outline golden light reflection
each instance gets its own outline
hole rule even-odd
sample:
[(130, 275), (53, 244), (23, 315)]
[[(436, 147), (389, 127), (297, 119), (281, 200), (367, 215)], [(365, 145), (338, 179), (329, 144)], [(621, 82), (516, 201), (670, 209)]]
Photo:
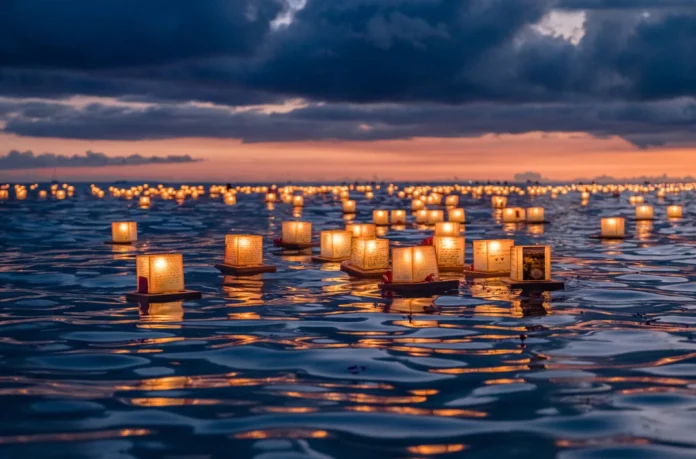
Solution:
[(411, 446), (407, 447), (407, 451), (412, 454), (429, 455), (437, 455), (449, 453), (460, 452), (467, 448), (464, 444), (441, 444), (439, 445), (421, 445)]

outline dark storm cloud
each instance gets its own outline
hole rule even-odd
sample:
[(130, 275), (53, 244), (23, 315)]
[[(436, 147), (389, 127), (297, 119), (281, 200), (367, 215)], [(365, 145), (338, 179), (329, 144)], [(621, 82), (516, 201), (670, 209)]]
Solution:
[(186, 163), (200, 161), (188, 155), (171, 155), (163, 157), (154, 156), (146, 157), (136, 154), (125, 157), (111, 157), (101, 153), (88, 151), (83, 155), (66, 156), (49, 153), (35, 154), (31, 151), (22, 152), (14, 150), (4, 156), (0, 156), (0, 170), (23, 169), (50, 168), (75, 167), (98, 167), (178, 163)]
[(680, 7), (690, 8), (694, 7), (694, 0), (559, 0), (558, 7), (570, 9), (656, 9), (669, 8), (682, 8)]

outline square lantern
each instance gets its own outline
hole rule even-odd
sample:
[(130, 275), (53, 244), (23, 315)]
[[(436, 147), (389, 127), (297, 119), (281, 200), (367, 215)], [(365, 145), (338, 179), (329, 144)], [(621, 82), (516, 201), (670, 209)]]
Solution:
[(386, 210), (373, 210), (373, 220), (375, 224), (381, 226), (385, 226), (389, 224), (389, 212)]
[(343, 201), (342, 205), (343, 213), (350, 214), (352, 214), (356, 212), (356, 202), (353, 200), (345, 200), (347, 201)]
[(461, 233), (461, 224), (454, 222), (439, 222), (435, 224), (435, 236), (459, 236)]
[(389, 266), (389, 240), (385, 239), (367, 238), (359, 238), (353, 237), (351, 247), (350, 264), (362, 270), (386, 270)]
[(312, 222), (289, 221), (289, 222), (282, 222), (282, 244), (311, 244), (312, 236)]
[(266, 196), (265, 201), (268, 203), (274, 203), (276, 200), (276, 194), (274, 193), (267, 193)]
[(452, 222), (464, 223), (465, 221), (465, 212), (463, 208), (456, 208), (454, 209), (450, 209), (448, 212), (448, 220)]
[(185, 290), (184, 285), (184, 281), (183, 258), (181, 254), (158, 254), (154, 255), (136, 255), (137, 279), (137, 292), (147, 294), (160, 294), (181, 292)]
[(303, 196), (299, 195), (297, 195), (292, 197), (292, 203), (294, 207), (303, 207), (304, 205), (304, 200)]
[(635, 195), (629, 197), (629, 203), (633, 205), (643, 204), (644, 202), (644, 197), (641, 195)]
[(667, 207), (667, 217), (670, 218), (682, 218), (683, 214), (683, 211), (682, 206), (678, 205), (671, 205)]
[(530, 223), (541, 223), (545, 222), (545, 211), (543, 207), (531, 207), (526, 210), (526, 221)]
[(339, 261), (349, 259), (351, 254), (351, 245), (353, 234), (351, 231), (336, 230), (321, 231), (320, 242), (320, 257), (329, 260)]
[(473, 241), (473, 271), (490, 273), (495, 272), (502, 272), (509, 273), (510, 267), (510, 250), (514, 244), (513, 240), (508, 239), (504, 240), (477, 240)]
[(242, 267), (259, 266), (263, 265), (263, 239), (261, 235), (239, 234), (229, 234), (225, 236), (225, 252), (224, 263), (231, 266)]
[(526, 217), (525, 209), (517, 207), (511, 208), (504, 208), (502, 216), (503, 223), (517, 223), (524, 222)]
[(454, 268), (460, 270), (464, 268), (465, 258), (465, 238), (462, 236), (435, 236), (433, 239), (433, 245), (436, 251), (438, 266), (443, 269)]
[(590, 193), (587, 191), (583, 191), (581, 194), (581, 200), (585, 201), (589, 200), (590, 196)]
[(541, 246), (515, 246), (511, 248), (510, 269), (510, 279), (514, 281), (551, 281), (551, 255), (550, 246)]
[(608, 218), (601, 218), (601, 237), (612, 238), (623, 238), (625, 234), (625, 223), (624, 218), (620, 217), (612, 217)]
[(434, 225), (438, 222), (443, 222), (444, 220), (444, 212), (441, 210), (431, 210), (427, 211), (427, 224), (430, 225)]
[(129, 244), (137, 241), (137, 222), (112, 222), (112, 243), (117, 244)]
[(144, 196), (140, 196), (139, 201), (139, 206), (142, 207), (149, 207), (151, 203), (151, 200), (149, 196), (148, 196), (142, 195)]
[(415, 219), (416, 223), (418, 223), (423, 224), (427, 222), (429, 213), (427, 209), (422, 209), (417, 211), (415, 215)]
[(459, 196), (455, 195), (450, 195), (445, 198), (445, 203), (446, 207), (455, 207), (458, 205), (459, 201)]
[(56, 198), (60, 200), (62, 200), (66, 198), (66, 191), (61, 189), (56, 191)]
[(406, 211), (401, 209), (391, 210), (391, 224), (394, 225), (403, 225), (407, 223)]
[(237, 201), (236, 195), (232, 193), (225, 193), (223, 197), (225, 205), (235, 205)]
[(352, 232), (354, 238), (376, 238), (376, 224), (363, 224), (357, 223), (355, 224), (346, 224), (346, 231)]
[(636, 211), (635, 218), (637, 220), (654, 220), (654, 210), (652, 206), (648, 205), (640, 205), (636, 207), (635, 213)]
[(425, 205), (423, 201), (419, 199), (413, 199), (411, 205), (412, 211), (417, 211), (421, 210), (425, 208)]
[(492, 206), (495, 209), (502, 209), (506, 207), (507, 203), (507, 197), (503, 196), (501, 196), (495, 195), (497, 196), (492, 196), (491, 200)]
[(434, 246), (415, 246), (417, 247), (394, 248), (392, 251), (392, 273), (393, 283), (412, 283), (425, 282), (430, 275), (431, 280), (437, 280), (439, 275), (436, 252)]

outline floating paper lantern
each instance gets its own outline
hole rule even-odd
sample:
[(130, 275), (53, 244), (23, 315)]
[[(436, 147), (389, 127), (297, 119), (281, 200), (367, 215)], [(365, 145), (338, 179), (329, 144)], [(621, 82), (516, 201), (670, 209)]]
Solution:
[(40, 199), (44, 199), (47, 198), (47, 191), (45, 190), (40, 190), (38, 195)]
[(351, 244), (353, 235), (351, 231), (333, 230), (329, 230), (327, 231), (322, 231), (320, 241), (320, 251), (321, 257), (334, 260), (344, 260), (350, 258), (351, 252)]
[(365, 196), (367, 200), (370, 200), (374, 198), (374, 193), (370, 191), (365, 193)]
[(282, 242), (288, 244), (310, 244), (312, 236), (312, 223), (310, 222), (289, 221), (289, 222), (282, 222)]
[(452, 222), (456, 222), (463, 223), (465, 222), (465, 212), (463, 208), (453, 208), (455, 209), (450, 209), (448, 212), (448, 220)]
[(510, 268), (510, 250), (514, 244), (514, 240), (477, 240), (473, 241), (473, 270), (483, 272), (509, 272)]
[(654, 210), (652, 206), (648, 205), (641, 205), (636, 207), (636, 212), (635, 216), (636, 220), (654, 220)]
[(504, 223), (519, 223), (525, 221), (526, 216), (525, 215), (525, 211), (523, 208), (515, 207), (513, 208), (505, 208), (503, 211), (502, 218)]
[(0, 189), (0, 200), (7, 200), (9, 197), (9, 191), (5, 189)]
[(590, 193), (587, 191), (583, 191), (581, 194), (581, 199), (582, 201), (586, 201), (589, 200), (590, 196)]
[(229, 234), (225, 236), (225, 252), (224, 263), (228, 265), (237, 267), (258, 266), (263, 265), (263, 239), (261, 235), (241, 234)]
[(448, 207), (455, 207), (458, 205), (459, 201), (459, 196), (455, 195), (450, 195), (445, 198), (445, 205)]
[(62, 200), (66, 198), (66, 191), (61, 189), (56, 191), (56, 198), (60, 200)]
[(386, 210), (373, 210), (373, 220), (376, 225), (385, 226), (389, 224), (389, 212)]
[(406, 224), (407, 220), (406, 211), (401, 209), (391, 210), (391, 224), (394, 225), (402, 225)]
[(659, 189), (661, 190), (658, 190), (656, 195), (657, 195), (658, 198), (664, 198), (666, 194), (665, 190), (663, 189)]
[(415, 215), (415, 219), (416, 223), (418, 223), (423, 224), (427, 222), (429, 213), (427, 209), (422, 209), (417, 211)]
[(633, 205), (642, 204), (644, 203), (644, 197), (640, 195), (636, 195), (634, 196), (630, 196), (629, 199), (629, 203)]
[(667, 217), (670, 218), (682, 218), (683, 214), (683, 211), (682, 206), (678, 205), (671, 205), (667, 207)]
[(446, 268), (463, 268), (465, 260), (465, 238), (461, 236), (435, 236), (433, 239), (433, 245), (436, 251), (438, 267)]
[(435, 224), (435, 236), (459, 236), (461, 232), (461, 224), (454, 222), (439, 222)]
[(274, 193), (267, 193), (266, 196), (265, 201), (268, 203), (274, 203), (276, 200), (276, 194)]
[(433, 225), (437, 223), (438, 222), (443, 222), (444, 220), (444, 212), (441, 210), (429, 210), (427, 214), (427, 224), (429, 225)]
[(410, 283), (425, 282), (430, 276), (432, 280), (437, 280), (439, 276), (439, 272), (436, 252), (434, 246), (418, 246), (416, 247), (394, 248), (392, 251), (392, 279), (393, 283)]
[(506, 207), (507, 203), (507, 197), (503, 196), (501, 196), (495, 195), (497, 196), (492, 196), (491, 200), (492, 206), (495, 209), (502, 209)]
[(151, 203), (151, 200), (149, 196), (141, 196), (139, 199), (139, 206), (142, 207), (149, 207)]
[(235, 205), (237, 201), (236, 196), (235, 194), (231, 193), (225, 193), (224, 198), (224, 203), (227, 205)]
[(356, 212), (356, 202), (353, 200), (347, 200), (342, 202), (343, 213), (350, 214), (352, 214)]
[(294, 207), (303, 207), (304, 205), (304, 200), (303, 196), (299, 195), (297, 195), (292, 197), (292, 203)]
[(184, 291), (184, 281), (183, 258), (181, 254), (157, 254), (153, 255), (136, 255), (137, 279), (137, 293), (157, 294), (181, 292)]
[(388, 269), (389, 263), (389, 241), (386, 239), (364, 238), (357, 238), (353, 237), (352, 242), (350, 264), (362, 270), (377, 270)]
[(425, 205), (423, 201), (419, 199), (413, 199), (411, 205), (412, 211), (417, 211), (421, 210), (425, 208)]
[(112, 242), (117, 243), (131, 243), (137, 241), (137, 222), (112, 222)]
[(357, 223), (355, 224), (346, 224), (346, 231), (352, 232), (354, 238), (376, 238), (376, 224), (363, 224)]
[(514, 281), (551, 281), (551, 254), (549, 246), (514, 246), (511, 250), (510, 266), (511, 264), (510, 278)]
[(541, 223), (545, 221), (545, 211), (543, 207), (531, 207), (526, 210), (526, 218), (527, 222), (534, 223)]
[(625, 223), (624, 218), (620, 217), (612, 217), (608, 218), (601, 218), (601, 237), (624, 237), (625, 229)]

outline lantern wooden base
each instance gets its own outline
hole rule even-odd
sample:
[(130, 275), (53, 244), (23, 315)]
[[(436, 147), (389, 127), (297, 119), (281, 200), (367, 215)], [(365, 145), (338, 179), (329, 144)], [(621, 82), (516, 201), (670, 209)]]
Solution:
[(465, 267), (463, 271), (465, 277), (470, 278), (490, 278), (505, 277), (510, 275), (510, 270), (502, 271), (475, 271), (469, 267)]
[(270, 265), (244, 266), (236, 266), (224, 264), (215, 264), (215, 268), (216, 268), (222, 273), (227, 275), (242, 276), (251, 276), (264, 273), (272, 273), (276, 272), (276, 266)]
[(536, 224), (550, 224), (551, 222), (546, 220), (542, 221), (533, 221), (525, 220), (523, 223), (531, 225)]
[(340, 270), (347, 273), (349, 276), (359, 278), (380, 278), (390, 270), (388, 269), (368, 270), (364, 270), (354, 266), (348, 261), (343, 261), (340, 266)]
[(182, 300), (198, 299), (202, 298), (202, 292), (190, 290), (183, 290), (185, 291), (155, 294), (141, 293), (136, 291), (125, 294), (125, 297), (128, 302), (148, 303), (153, 302), (166, 302)]
[(312, 256), (312, 261), (318, 263), (341, 263), (347, 260), (347, 258), (341, 258), (335, 259), (331, 258), (323, 257), (319, 255), (314, 255), (316, 256)]
[(120, 245), (129, 246), (135, 244), (135, 242), (121, 242), (109, 241), (105, 241), (104, 244), (109, 245)]
[(621, 240), (632, 239), (632, 236), (628, 235), (620, 236), (604, 236), (600, 234), (593, 234), (595, 235), (591, 235), (588, 237), (592, 239), (605, 240)]
[(460, 280), (437, 280), (439, 281), (408, 283), (380, 283), (379, 288), (384, 292), (391, 292), (401, 294), (426, 294), (459, 289)]
[(284, 243), (282, 242), (277, 246), (283, 249), (292, 250), (302, 250), (315, 247), (319, 247), (320, 243), (306, 243), (302, 244), (294, 243)]
[(501, 279), (501, 282), (513, 289), (550, 291), (561, 290), (565, 289), (565, 283), (561, 281), (550, 280), (548, 281), (515, 281), (508, 277)]
[(653, 217), (654, 218), (633, 218), (630, 219), (628, 220), (638, 222), (643, 221), (656, 221), (657, 219)]

